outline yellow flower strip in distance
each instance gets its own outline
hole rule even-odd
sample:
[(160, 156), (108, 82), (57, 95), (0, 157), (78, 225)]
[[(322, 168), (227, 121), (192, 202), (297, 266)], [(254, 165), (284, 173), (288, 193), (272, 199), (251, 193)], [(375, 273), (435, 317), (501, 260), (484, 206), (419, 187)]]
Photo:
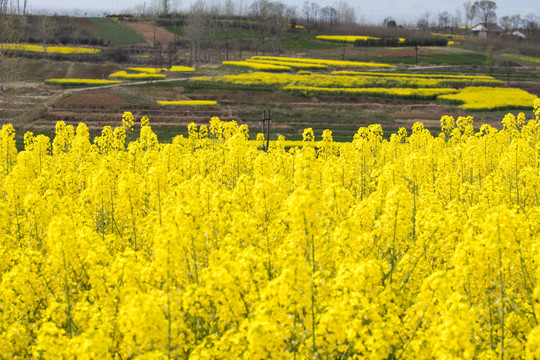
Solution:
[(269, 64), (256, 63), (252, 62), (238, 61), (223, 61), (223, 65), (246, 68), (257, 70), (268, 71), (290, 71), (292, 67), (286, 66), (281, 66)]
[(162, 68), (142, 67), (131, 67), (127, 69), (130, 70), (128, 71), (139, 73), (155, 74), (166, 71), (168, 70), (166, 68)]
[(512, 88), (469, 87), (468, 87), (455, 94), (439, 96), (438, 99), (455, 103), (460, 103), (460, 108), (467, 110), (494, 110), (513, 109), (530, 108), (533, 103), (537, 98), (537, 96), (520, 89)]
[(444, 79), (413, 78), (397, 77), (357, 76), (336, 76), (321, 74), (315, 74), (308, 76), (293, 74), (272, 74), (261, 72), (254, 73), (211, 77), (192, 78), (195, 81), (221, 83), (249, 86), (264, 86), (277, 88), (281, 88), (287, 85), (328, 88), (371, 88), (375, 87), (382, 88), (439, 88), (447, 86), (449, 81)]
[(316, 38), (320, 40), (324, 40), (336, 42), (345, 42), (352, 43), (357, 40), (367, 40), (371, 39), (377, 40), (381, 39), (377, 37), (365, 36), (352, 36), (346, 35), (348, 36), (336, 35), (320, 35), (316, 37)]
[(172, 72), (192, 72), (196, 71), (193, 67), (183, 66), (173, 66), (167, 71)]
[(369, 72), (341, 71), (333, 71), (332, 75), (349, 75), (366, 76), (404, 79), (436, 79), (439, 81), (439, 85), (444, 86), (500, 86), (505, 84), (501, 81), (489, 76), (457, 75), (435, 74), (417, 74), (395, 73)]
[(457, 89), (443, 88), (328, 88), (312, 87), (290, 86), (285, 86), (283, 90), (299, 93), (306, 95), (322, 94), (331, 95), (358, 95), (409, 99), (434, 99), (440, 95), (457, 93)]
[(111, 78), (115, 78), (129, 80), (158, 80), (166, 78), (166, 75), (162, 74), (156, 74), (140, 73), (132, 74), (128, 73), (125, 71), (118, 71), (108, 76)]
[(254, 56), (250, 59), (257, 60), (271, 60), (291, 62), (298, 62), (316, 64), (323, 64), (332, 67), (379, 67), (390, 68), (395, 66), (389, 64), (379, 63), (363, 62), (347, 61), (331, 60), (321, 59), (299, 58), (282, 57), (266, 56)]
[(157, 103), (161, 105), (174, 106), (210, 106), (217, 105), (217, 101), (203, 100), (188, 100), (172, 101), (158, 100)]
[(50, 53), (62, 55), (83, 54), (92, 55), (100, 53), (101, 51), (100, 49), (77, 47), (69, 47), (51, 46), (47, 46), (27, 44), (22, 44), (4, 43), (0, 44), (0, 48), (4, 50), (19, 51), (41, 53)]
[(118, 84), (122, 81), (112, 80), (88, 79), (87, 79), (47, 79), (44, 83), (48, 85), (69, 86), (94, 86), (109, 85)]
[(385, 72), (357, 71), (339, 70), (335, 70), (330, 74), (337, 75), (359, 75), (391, 77), (409, 77), (430, 78), (434, 78), (467, 79), (490, 80), (495, 80), (495, 78), (491, 76), (483, 75), (465, 75), (443, 74), (427, 74), (405, 73)]
[(247, 62), (255, 63), (268, 64), (282, 66), (286, 66), (291, 68), (310, 69), (327, 69), (327, 66), (323, 64), (313, 64), (309, 63), (291, 62), (283, 61), (269, 60), (268, 60), (246, 59)]

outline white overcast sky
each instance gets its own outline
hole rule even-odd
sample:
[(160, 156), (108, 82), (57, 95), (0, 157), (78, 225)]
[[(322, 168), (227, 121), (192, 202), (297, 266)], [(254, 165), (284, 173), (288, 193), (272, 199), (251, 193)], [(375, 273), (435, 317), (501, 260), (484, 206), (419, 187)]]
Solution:
[[(439, 12), (447, 11), (453, 15), (458, 11), (463, 15), (463, 4), (465, 0), (452, 1), (446, 0), (441, 1), (425, 0), (380, 0), (376, 1), (347, 1), (356, 11), (357, 20), (372, 24), (379, 24), (385, 17), (391, 17), (399, 23), (410, 22), (414, 23), (421, 15), (427, 12), (431, 14), (431, 21), (435, 20)], [(79, 15), (87, 11), (91, 14), (96, 14), (100, 12), (116, 13), (129, 9), (133, 9), (138, 5), (144, 5), (149, 6), (153, 0), (28, 0), (28, 7), (34, 14), (46, 9), (55, 11), (61, 14), (66, 13), (72, 13), (75, 9)], [(523, 16), (532, 13), (539, 17), (538, 0), (495, 0), (497, 7), (497, 14), (499, 18), (505, 15), (519, 14)], [(305, 0), (282, 0), (286, 5), (295, 6), (300, 9)], [(172, 0), (182, 9), (187, 9), (193, 0)], [(335, 5), (334, 0), (310, 0), (323, 7), (327, 5)], [(250, 4), (252, 0), (237, 0), (238, 3)], [(208, 0), (212, 2), (221, 0)]]

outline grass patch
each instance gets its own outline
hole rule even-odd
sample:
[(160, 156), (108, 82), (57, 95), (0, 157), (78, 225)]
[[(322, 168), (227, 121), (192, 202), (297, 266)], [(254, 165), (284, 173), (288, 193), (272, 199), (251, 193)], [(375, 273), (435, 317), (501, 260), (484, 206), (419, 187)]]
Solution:
[[(418, 64), (424, 63), (434, 65), (482, 65), (486, 64), (487, 58), (485, 55), (474, 53), (448, 53), (446, 54), (432, 54), (418, 55)], [(347, 60), (352, 61), (372, 61), (395, 64), (407, 64), (412, 65), (416, 64), (416, 60), (415, 56), (395, 57), (371, 56), (365, 56), (363, 57), (347, 57)]]
[(170, 32), (174, 34), (176, 32), (177, 35), (182, 36), (186, 36), (187, 34), (186, 28), (182, 26), (177, 26), (175, 27), (171, 25), (166, 25), (168, 26), (161, 26), (165, 29)]
[(145, 43), (147, 42), (145, 38), (134, 30), (120, 23), (115, 22), (107, 18), (87, 18), (91, 23), (99, 27), (100, 29), (92, 30), (94, 34), (101, 37), (111, 45), (128, 45), (132, 44)]
[(439, 54), (419, 55), (419, 62), (427, 62), (431, 64), (435, 64), (464, 65), (484, 65), (488, 58), (484, 55), (476, 53), (458, 53), (456, 54)]
[(286, 50), (328, 50), (339, 49), (343, 47), (343, 44), (329, 43), (325, 43), (317, 41), (311, 40), (289, 40), (281, 43), (281, 47)]
[(183, 87), (187, 89), (197, 89), (220, 90), (227, 90), (254, 91), (271, 92), (276, 90), (265, 87), (259, 86), (236, 85), (218, 84), (197, 82), (175, 81), (169, 82), (155, 83), (145, 84), (131, 85), (134, 86), (144, 88), (164, 88)]
[(137, 95), (121, 92), (117, 92), (113, 94), (116, 95), (126, 100), (135, 105), (155, 105), (155, 101), (153, 101)]

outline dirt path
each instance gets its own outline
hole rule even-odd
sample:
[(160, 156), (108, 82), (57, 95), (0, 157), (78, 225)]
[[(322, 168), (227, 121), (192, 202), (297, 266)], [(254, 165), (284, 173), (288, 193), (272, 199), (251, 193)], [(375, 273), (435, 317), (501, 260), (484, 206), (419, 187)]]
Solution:
[(174, 42), (175, 38), (174, 34), (159, 26), (154, 26), (151, 22), (141, 21), (135, 21), (123, 20), (122, 23), (129, 27), (133, 29), (142, 35), (147, 39), (152, 42), (154, 41), (154, 30), (155, 32), (155, 41), (162, 43), (167, 43)]

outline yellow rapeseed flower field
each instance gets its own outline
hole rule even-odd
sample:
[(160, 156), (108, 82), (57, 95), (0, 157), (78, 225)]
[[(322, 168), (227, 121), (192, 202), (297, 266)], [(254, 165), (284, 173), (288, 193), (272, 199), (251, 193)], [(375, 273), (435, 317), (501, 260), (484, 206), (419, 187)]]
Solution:
[(185, 66), (173, 66), (167, 71), (174, 72), (191, 72), (196, 71), (193, 67)]
[(461, 104), (459, 108), (471, 110), (490, 110), (507, 109), (526, 108), (538, 97), (523, 90), (514, 88), (501, 88), (479, 87), (468, 87), (459, 91), (459, 93), (440, 96), (439, 99), (446, 101), (453, 102)]
[(270, 64), (274, 65), (290, 67), (290, 68), (311, 69), (327, 69), (327, 66), (323, 64), (315, 64), (299, 62), (295, 62), (281, 61), (273, 60), (251, 59), (247, 59), (246, 62), (265, 64)]
[(206, 100), (182, 100), (174, 101), (158, 100), (157, 103), (161, 105), (178, 106), (210, 106), (215, 105), (218, 103), (216, 101)]
[(251, 136), (247, 126), (212, 118), (208, 125), (189, 124), (187, 138), (178, 136), (169, 144), (159, 143), (146, 116), (135, 128), (135, 118), (127, 111), (116, 129), (108, 126), (92, 141), (85, 123), (75, 127), (58, 121), (53, 138), (25, 133), (24, 150), (17, 152), (14, 127), (6, 123), (0, 131), (0, 351), (7, 359), (341, 359), (540, 359), (540, 251), (540, 100), (536, 99), (533, 114), (506, 114), (499, 130), (485, 124), (475, 130), (472, 117), (441, 117), (441, 135), (434, 137), (420, 122), (385, 137), (379, 124), (359, 128), (353, 141), (336, 146), (328, 129), (319, 140), (309, 128), (302, 133), (304, 141), (289, 149), (283, 136), (263, 152), (264, 135)]
[(410, 76), (378, 76), (372, 73), (368, 73), (361, 75), (337, 75), (315, 74), (308, 76), (297, 74), (274, 74), (263, 72), (254, 72), (254, 73), (231, 75), (226, 75), (211, 77), (198, 77), (191, 79), (196, 82), (219, 83), (248, 86), (261, 86), (279, 89), (284, 89), (285, 87), (332, 88), (440, 88), (460, 85), (464, 86), (477, 84), (498, 86), (502, 83), (496, 79), (473, 78), (433, 78)]
[(89, 79), (77, 79), (70, 78), (66, 79), (48, 79), (44, 81), (48, 85), (71, 86), (94, 86), (109, 85), (118, 84), (122, 81), (115, 80), (111, 80)]
[(387, 68), (396, 67), (393, 65), (381, 63), (363, 62), (350, 61), (332, 60), (322, 59), (300, 58), (283, 57), (267, 56), (252, 56), (251, 59), (254, 60), (268, 60), (288, 62), (296, 62), (312, 64), (320, 64), (325, 65), (331, 67), (348, 67), (352, 68), (359, 67), (374, 67)]
[(367, 40), (371, 39), (378, 40), (381, 38), (369, 36), (360, 36), (346, 35), (348, 36), (342, 35), (320, 35), (315, 38), (322, 40), (332, 41), (337, 42), (345, 42), (352, 43), (357, 40)]
[(132, 72), (139, 73), (156, 74), (167, 71), (167, 69), (165, 68), (144, 67), (143, 67), (131, 67), (127, 69)]
[(377, 96), (393, 98), (414, 99), (436, 99), (439, 95), (454, 94), (458, 92), (456, 89), (446, 88), (337, 88), (319, 87), (299, 86), (289, 85), (282, 88), (285, 90), (300, 93), (307, 95), (321, 94), (348, 95), (356, 95)]
[(139, 73), (129, 73), (125, 71), (117, 71), (117, 72), (110, 74), (109, 77), (112, 78), (122, 79), (129, 80), (156, 80), (165, 79), (166, 75), (165, 74), (153, 73), (147, 73), (143, 72)]
[(252, 62), (242, 61), (222, 61), (223, 65), (242, 68), (246, 68), (261, 71), (290, 71), (292, 67), (282, 65), (278, 65), (265, 63)]
[(88, 54), (93, 55), (98, 54), (102, 51), (100, 49), (90, 48), (77, 47), (55, 46), (47, 46), (26, 44), (2, 43), (0, 46), (3, 50), (7, 50), (25, 52), (50, 53), (58, 54), (62, 55), (83, 54)]

